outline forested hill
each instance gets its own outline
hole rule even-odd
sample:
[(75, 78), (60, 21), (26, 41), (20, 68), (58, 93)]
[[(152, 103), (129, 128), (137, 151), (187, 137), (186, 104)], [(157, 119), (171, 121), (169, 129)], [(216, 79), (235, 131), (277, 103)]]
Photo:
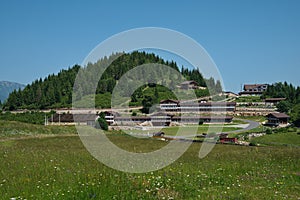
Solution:
[[(66, 70), (62, 70), (56, 75), (53, 74), (43, 79), (39, 79), (26, 86), (23, 90), (15, 90), (10, 94), (4, 107), (5, 110), (28, 109), (39, 109), (54, 108), (71, 107), (72, 101), (72, 94), (74, 82), (78, 72), (82, 68), (78, 64)], [(133, 53), (114, 54), (109, 57), (105, 57), (95, 63), (90, 63), (83, 69), (88, 73), (93, 74), (100, 67), (108, 63), (117, 56), (118, 58), (112, 62), (103, 74), (101, 79), (98, 83), (98, 86), (96, 90), (96, 94), (108, 94), (112, 92), (117, 80), (128, 71), (136, 66), (149, 63), (155, 63), (169, 66), (178, 72), (180, 71), (187, 80), (194, 80), (198, 82), (200, 86), (206, 87), (206, 83), (201, 73), (197, 70), (191, 70), (183, 68), (180, 70), (175, 62), (165, 61), (157, 55), (143, 52), (131, 52)], [(83, 84), (82, 88), (78, 88), (83, 92), (82, 96), (92, 94), (90, 84), (93, 83), (92, 77), (85, 80), (86, 84)], [(213, 79), (209, 79), (208, 84), (217, 84)], [(97, 76), (92, 76), (97, 80)]]

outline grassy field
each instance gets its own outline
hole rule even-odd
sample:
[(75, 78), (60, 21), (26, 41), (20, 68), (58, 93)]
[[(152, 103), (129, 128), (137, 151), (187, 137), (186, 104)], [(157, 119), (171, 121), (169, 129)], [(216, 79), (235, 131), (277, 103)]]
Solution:
[(295, 132), (287, 132), (285, 133), (274, 133), (269, 135), (265, 135), (261, 137), (253, 138), (251, 141), (251, 142), (261, 144), (270, 145), (274, 145), (293, 146), (300, 147), (300, 135)]
[[(246, 147), (231, 145), (216, 145), (212, 152), (203, 159), (199, 159), (198, 154), (202, 143), (193, 143), (181, 158), (166, 168), (150, 173), (137, 174), (123, 173), (107, 167), (96, 160), (89, 154), (82, 144), (73, 127), (54, 127), (0, 121), (1, 138), (0, 143), (0, 199), (136, 199), (277, 199), (300, 199), (300, 148), (295, 146), (284, 146)], [(168, 142), (152, 139), (135, 138), (118, 132), (111, 132), (107, 135), (113, 143), (126, 150), (133, 152), (150, 152), (165, 146)], [(284, 143), (299, 144), (300, 136), (292, 133), (287, 133), (291, 139), (283, 141), (285, 137), (274, 134), (268, 136), (268, 141), (274, 140)], [(14, 136), (7, 137), (13, 132), (17, 132)], [(45, 137), (35, 137), (41, 135)]]
[(12, 137), (16, 138), (17, 137), (29, 136), (44, 135), (53, 135), (60, 134), (58, 135), (71, 134), (76, 134), (76, 130), (74, 126), (51, 126), (37, 125), (26, 123), (11, 121), (4, 121), (0, 120), (0, 139), (5, 138)]
[[(203, 125), (202, 125), (197, 128), (197, 134), (207, 133), (209, 129), (210, 134), (211, 133), (216, 133), (222, 131), (224, 132), (236, 130), (240, 130), (240, 128), (232, 127), (228, 127), (224, 126), (222, 129), (222, 126), (218, 125), (211, 125), (213, 126), (209, 128), (209, 126)], [(175, 136), (179, 128), (180, 127), (167, 127), (165, 128), (160, 129), (144, 130), (135, 130), (125, 131), (128, 133), (134, 133), (139, 134), (137, 133), (146, 134), (148, 133), (151, 134), (155, 132), (162, 131), (167, 135)], [(185, 126), (187, 127), (181, 127), (181, 128), (183, 132), (183, 136), (187, 136), (195, 134), (194, 133), (195, 127)]]

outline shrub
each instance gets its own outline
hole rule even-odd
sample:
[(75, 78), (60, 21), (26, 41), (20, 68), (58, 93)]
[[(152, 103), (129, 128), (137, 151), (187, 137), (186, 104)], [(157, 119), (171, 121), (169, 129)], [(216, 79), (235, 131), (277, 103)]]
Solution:
[(267, 129), (266, 132), (266, 134), (272, 134), (272, 130), (271, 129)]
[(249, 146), (257, 146), (257, 143), (255, 142), (251, 142), (250, 141)]
[(104, 130), (108, 130), (108, 125), (105, 119), (101, 117), (99, 117), (96, 124), (96, 128)]
[(198, 126), (199, 125), (203, 125), (204, 121), (203, 120), (199, 120)]

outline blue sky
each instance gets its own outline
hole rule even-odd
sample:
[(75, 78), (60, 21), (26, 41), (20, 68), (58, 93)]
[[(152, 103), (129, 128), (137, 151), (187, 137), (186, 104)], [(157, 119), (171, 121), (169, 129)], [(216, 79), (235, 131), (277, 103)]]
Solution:
[(0, 80), (12, 81), (27, 84), (37, 79), (59, 71), (82, 61), (94, 47), (104, 40), (113, 35), (129, 29), (143, 27), (160, 27), (172, 29), (186, 34), (203, 46), (213, 59), (222, 75), (226, 90), (239, 91), (242, 83), (271, 83), (285, 80), (296, 85), (300, 85), (299, 75), (300, 71), (300, 1), (283, 0), (279, 1), (252, 1), (248, 0), (204, 1), (107, 1), (58, 1), (54, 0), (50, 1), (41, 0), (31, 1), (1, 0), (0, 5)]

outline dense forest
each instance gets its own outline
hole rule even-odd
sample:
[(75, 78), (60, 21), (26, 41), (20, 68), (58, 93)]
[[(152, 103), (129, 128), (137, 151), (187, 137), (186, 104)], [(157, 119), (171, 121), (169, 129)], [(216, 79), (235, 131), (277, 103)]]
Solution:
[(277, 106), (278, 111), (286, 113), (290, 115), (291, 116), (291, 120), (296, 126), (300, 127), (300, 86), (296, 87), (291, 84), (289, 84), (286, 82), (282, 83), (280, 82), (268, 86), (267, 91), (263, 94), (261, 98), (263, 98), (261, 99), (273, 97), (271, 98), (286, 98), (286, 100), (285, 101), (281, 101)]
[[(53, 74), (43, 79), (39, 79), (26, 86), (23, 90), (16, 90), (11, 93), (3, 106), (3, 110), (31, 109), (64, 108), (72, 106), (72, 98), (76, 99), (79, 103), (89, 98), (96, 93), (96, 106), (103, 108), (110, 106), (108, 98), (113, 91), (116, 84), (125, 73), (137, 66), (149, 63), (154, 63), (158, 65), (163, 65), (167, 66), (181, 74), (188, 80), (194, 80), (198, 82), (200, 86), (210, 88), (211, 93), (215, 93), (222, 90), (220, 82), (216, 81), (212, 78), (206, 80), (198, 70), (192, 70), (182, 67), (180, 71), (176, 62), (170, 61), (165, 61), (158, 56), (152, 53), (138, 52), (136, 51), (131, 53), (118, 53), (114, 54), (109, 57), (105, 57), (95, 63), (89, 63), (84, 67), (76, 65), (66, 70), (62, 70), (56, 75)], [(157, 100), (166, 97), (173, 97), (169, 90), (163, 87), (158, 88), (158, 92), (149, 84), (140, 88), (138, 91), (150, 94), (151, 98)], [(164, 71), (156, 70), (144, 74), (151, 84), (153, 78), (163, 75), (167, 77), (167, 81), (175, 87), (180, 80), (178, 77)], [(135, 97), (131, 97), (131, 105), (141, 105), (144, 95), (140, 93), (134, 93)], [(204, 96), (209, 94), (208, 90), (195, 90), (196, 96)], [(74, 84), (77, 74), (81, 70), (81, 84)], [(103, 66), (109, 66), (104, 72), (100, 72)], [(124, 85), (122, 93), (129, 93)], [(95, 89), (93, 86), (95, 81), (99, 83)], [(162, 94), (164, 96), (160, 98), (153, 96)], [(75, 88), (76, 94), (73, 93), (73, 87)], [(100, 81), (98, 74), (102, 74)]]

